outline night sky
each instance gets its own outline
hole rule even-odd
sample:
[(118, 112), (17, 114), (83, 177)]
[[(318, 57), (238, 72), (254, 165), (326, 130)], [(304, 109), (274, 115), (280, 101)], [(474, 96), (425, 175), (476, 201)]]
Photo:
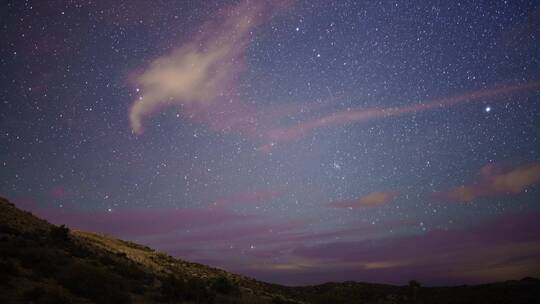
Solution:
[(348, 280), (402, 284), (414, 278), (425, 285), (478, 283), (540, 275), (540, 7), (536, 1), (172, 1), (15, 1), (2, 1), (0, 13), (0, 195), (56, 224), (98, 232), (146, 244), (178, 258), (198, 262), (272, 282), (295, 285)]

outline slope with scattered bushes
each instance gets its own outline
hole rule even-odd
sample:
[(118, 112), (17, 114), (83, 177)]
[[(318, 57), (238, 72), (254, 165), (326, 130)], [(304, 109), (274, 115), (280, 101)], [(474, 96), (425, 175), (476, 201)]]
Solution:
[(540, 290), (540, 282), (534, 279), (476, 286), (426, 288), (413, 281), (407, 287), (351, 282), (322, 284), (317, 286), (289, 287), (261, 282), (250, 278), (203, 265), (180, 260), (141, 245), (89, 232), (73, 231), (64, 226), (56, 226), (17, 208), (5, 199), (0, 198), (0, 303), (199, 303), (253, 303), (290, 304), (313, 303), (317, 304), (382, 303), (540, 303), (540, 298), (534, 290)]

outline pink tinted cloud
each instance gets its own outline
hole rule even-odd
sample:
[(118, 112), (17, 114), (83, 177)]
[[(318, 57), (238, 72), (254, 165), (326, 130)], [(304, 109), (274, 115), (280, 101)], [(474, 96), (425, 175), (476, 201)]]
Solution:
[(353, 123), (362, 122), (421, 112), (434, 109), (445, 108), (468, 102), (478, 101), (484, 98), (491, 98), (533, 90), (540, 88), (540, 82), (532, 82), (530, 83), (484, 89), (464, 94), (449, 97), (398, 107), (349, 110), (345, 111), (335, 112), (316, 119), (305, 121), (291, 127), (273, 128), (267, 132), (267, 136), (270, 142), (260, 147), (260, 150), (267, 151), (271, 150), (274, 145), (281, 143), (297, 140), (320, 128), (343, 125)]
[(341, 242), (329, 243), (324, 245), (300, 247), (294, 253), (306, 257), (327, 259), (343, 261), (354, 261), (365, 260), (369, 261), (414, 258), (420, 262), (427, 257), (436, 254), (447, 254), (464, 250), (474, 250), (489, 245), (504, 243), (513, 243), (535, 241), (540, 241), (540, 212), (532, 212), (507, 215), (478, 224), (468, 229), (456, 230), (433, 230), (425, 234), (388, 239), (372, 240), (357, 242)]
[(216, 225), (205, 227), (198, 227), (182, 233), (151, 239), (148, 244), (173, 253), (178, 246), (183, 247), (198, 248), (205, 244), (210, 244), (214, 247), (235, 245), (237, 247), (248, 244), (257, 244), (257, 249), (245, 254), (252, 256), (265, 256), (277, 251), (282, 252), (303, 245), (328, 241), (332, 242), (338, 239), (351, 239), (366, 238), (379, 234), (383, 230), (404, 226), (412, 226), (411, 222), (402, 220), (396, 221), (383, 221), (375, 225), (368, 223), (354, 223), (347, 228), (316, 231), (309, 229), (310, 220), (290, 220), (273, 217), (260, 217), (247, 221), (240, 221), (227, 226)]
[(274, 240), (279, 239), (279, 236), (288, 232), (301, 230), (305, 227), (305, 223), (301, 221), (289, 221), (272, 218), (260, 218), (249, 221), (237, 222), (226, 227), (217, 225), (205, 227), (195, 227), (188, 232), (184, 232), (176, 235), (163, 237), (150, 242), (160, 248), (176, 248), (180, 243), (182, 247), (189, 246), (200, 246), (205, 243), (214, 246), (226, 244), (227, 245), (246, 242), (269, 245), (274, 245)]
[(438, 99), (400, 107), (365, 109), (356, 109), (331, 113), (321, 117), (304, 121), (289, 127), (279, 126), (283, 119), (303, 113), (319, 106), (312, 103), (281, 105), (272, 107), (257, 107), (240, 99), (238, 92), (238, 82), (246, 67), (246, 54), (257, 26), (266, 22), (276, 13), (290, 7), (294, 1), (243, 1), (221, 10), (180, 46), (157, 58), (132, 77), (132, 82), (140, 91), (140, 95), (132, 104), (129, 110), (129, 118), (132, 131), (138, 134), (143, 132), (144, 121), (154, 114), (166, 108), (175, 107), (181, 111), (183, 119), (189, 119), (206, 125), (214, 131), (226, 133), (233, 132), (248, 136), (265, 143), (259, 147), (260, 151), (269, 152), (278, 144), (297, 140), (320, 128), (374, 120), (452, 106), (463, 103), (536, 89), (540, 87), (538, 82), (510, 86), (490, 88), (455, 96)]
[(66, 197), (67, 193), (65, 188), (61, 186), (56, 186), (51, 189), (49, 194), (50, 194), (51, 197), (55, 199), (61, 199)]
[[(293, 251), (295, 256), (317, 262), (310, 273), (303, 273), (303, 282), (309, 282), (309, 276), (322, 276), (324, 267), (330, 265), (333, 271), (346, 275), (340, 279), (350, 280), (370, 277), (387, 283), (403, 283), (412, 278), (437, 284), (460, 283), (477, 283), (495, 280), (520, 279), (525, 276), (540, 275), (540, 266), (536, 263), (540, 257), (540, 212), (510, 214), (483, 222), (469, 228), (460, 230), (433, 230), (425, 234), (387, 239), (378, 239), (355, 242), (332, 242), (320, 245), (301, 246)], [(330, 277), (334, 274), (327, 273)]]
[(237, 4), (221, 10), (209, 21), (202, 25), (192, 38), (167, 54), (155, 59), (137, 75), (132, 78), (133, 83), (140, 91), (141, 96), (133, 102), (129, 110), (130, 125), (134, 133), (143, 133), (143, 121), (153, 114), (165, 108), (174, 106), (182, 110), (183, 117), (203, 123), (217, 131), (226, 132), (233, 131), (253, 136), (259, 136), (266, 127), (266, 122), (271, 121), (272, 115), (267, 116), (253, 107), (241, 101), (235, 93), (238, 79), (245, 69), (245, 55), (256, 27), (270, 18), (274, 13), (290, 6), (293, 1), (242, 1)]
[(268, 202), (284, 194), (284, 191), (276, 190), (260, 190), (258, 191), (247, 191), (235, 193), (230, 195), (219, 198), (212, 202), (208, 207), (212, 209), (220, 208), (224, 208), (236, 206), (256, 205), (257, 204)]
[(382, 206), (394, 200), (398, 196), (399, 192), (372, 192), (355, 200), (343, 201), (339, 201), (331, 203), (330, 205), (339, 208), (355, 209), (366, 208), (370, 208)]
[(469, 184), (459, 186), (446, 191), (434, 193), (435, 198), (451, 201), (460, 202), (469, 202), (479, 198), (513, 194), (517, 194), (522, 192), (527, 188), (540, 182), (540, 163), (530, 163), (515, 167), (511, 167), (499, 165), (491, 164), (485, 166), (480, 169), (477, 180)]

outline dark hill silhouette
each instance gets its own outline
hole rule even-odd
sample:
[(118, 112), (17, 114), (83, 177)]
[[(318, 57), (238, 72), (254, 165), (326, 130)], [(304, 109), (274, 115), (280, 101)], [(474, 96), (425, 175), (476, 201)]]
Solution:
[(540, 303), (540, 281), (533, 278), (474, 286), (444, 287), (424, 287), (413, 281), (407, 286), (398, 286), (352, 282), (334, 283), (302, 287), (289, 287), (271, 284), (203, 265), (180, 260), (154, 250), (148, 247), (94, 233), (70, 230), (63, 226), (56, 226), (17, 208), (6, 199), (0, 198), (0, 303), (263, 303), (419, 303)]

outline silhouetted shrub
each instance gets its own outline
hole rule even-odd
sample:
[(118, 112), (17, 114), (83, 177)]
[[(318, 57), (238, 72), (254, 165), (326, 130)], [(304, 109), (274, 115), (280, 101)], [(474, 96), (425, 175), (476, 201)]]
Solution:
[(21, 251), (19, 257), (22, 265), (26, 268), (31, 269), (34, 275), (39, 278), (42, 277), (49, 277), (57, 275), (61, 269), (67, 267), (70, 262), (70, 260), (63, 251), (49, 248), (41, 248), (31, 247)]
[(408, 286), (412, 288), (420, 288), (421, 284), (419, 282), (415, 280), (412, 280), (408, 282)]
[(16, 264), (13, 260), (9, 259), (5, 260), (0, 260), (0, 281), (8, 286), (10, 282), (11, 276), (15, 276), (19, 273), (18, 268)]
[(5, 223), (0, 223), (0, 233), (16, 235), (20, 234), (20, 232), (16, 229), (8, 225), (3, 224)]
[(18, 273), (18, 269), (17, 266), (13, 260), (9, 259), (5, 260), (0, 260), (0, 275), (15, 275)]
[(415, 280), (411, 280), (408, 284), (409, 290), (409, 302), (411, 303), (415, 303), (417, 302), (417, 298), (418, 290), (420, 287), (421, 286), (420, 283)]
[(342, 304), (347, 302), (344, 298), (344, 296), (332, 291), (328, 291), (321, 294), (316, 295), (313, 300), (314, 303), (319, 304)]
[(26, 303), (41, 304), (58, 304), (71, 303), (65, 296), (52, 292), (48, 291), (41, 287), (36, 287), (24, 293), (24, 299)]
[(135, 280), (143, 280), (147, 279), (148, 276), (146, 272), (145, 272), (136, 264), (130, 261), (120, 261), (115, 264), (114, 269), (116, 272), (122, 276), (128, 277)]
[(239, 287), (223, 276), (220, 276), (214, 280), (211, 285), (211, 289), (216, 292), (219, 293), (227, 295), (239, 295), (240, 293)]
[(272, 299), (272, 304), (296, 304), (297, 302), (290, 301), (282, 298), (283, 297), (278, 296), (274, 296)]
[(1, 258), (5, 259), (10, 257), (14, 258), (18, 258), (20, 254), (20, 252), (24, 251), (27, 246), (28, 241), (23, 239), (24, 238), (17, 237), (13, 237), (15, 238), (4, 238), (0, 239), (0, 258)]
[(149, 274), (144, 271), (135, 263), (130, 260), (124, 259), (117, 260), (112, 269), (116, 273), (123, 277), (130, 282), (131, 291), (138, 293), (143, 293), (145, 288), (145, 284), (149, 284), (153, 282), (153, 278)]
[(70, 241), (69, 240), (69, 228), (68, 228), (64, 225), (59, 226), (55, 226), (53, 225), (49, 231), (49, 235), (52, 240), (56, 242), (62, 243)]
[(125, 253), (122, 255), (110, 253), (100, 254), (97, 260), (102, 264), (107, 266), (107, 270), (108, 268), (117, 274), (125, 278), (125, 280), (129, 281), (132, 291), (139, 293), (143, 292), (144, 284), (148, 284), (153, 281), (152, 277), (146, 272), (136, 263), (129, 259)]
[(164, 302), (165, 301), (171, 302), (182, 301), (195, 301), (198, 303), (211, 303), (214, 297), (214, 294), (207, 290), (205, 284), (200, 280), (194, 278), (187, 280), (181, 279), (173, 275), (170, 275), (162, 280), (161, 291)]
[(107, 272), (100, 266), (82, 262), (76, 262), (71, 268), (66, 270), (59, 278), (59, 282), (73, 293), (92, 300), (98, 303), (131, 303), (131, 299), (128, 293), (125, 291), (126, 287), (123, 278), (115, 274)]
[(69, 252), (73, 257), (86, 258), (92, 256), (92, 253), (88, 248), (81, 244), (72, 240), (70, 242), (63, 244), (65, 249), (69, 251)]

